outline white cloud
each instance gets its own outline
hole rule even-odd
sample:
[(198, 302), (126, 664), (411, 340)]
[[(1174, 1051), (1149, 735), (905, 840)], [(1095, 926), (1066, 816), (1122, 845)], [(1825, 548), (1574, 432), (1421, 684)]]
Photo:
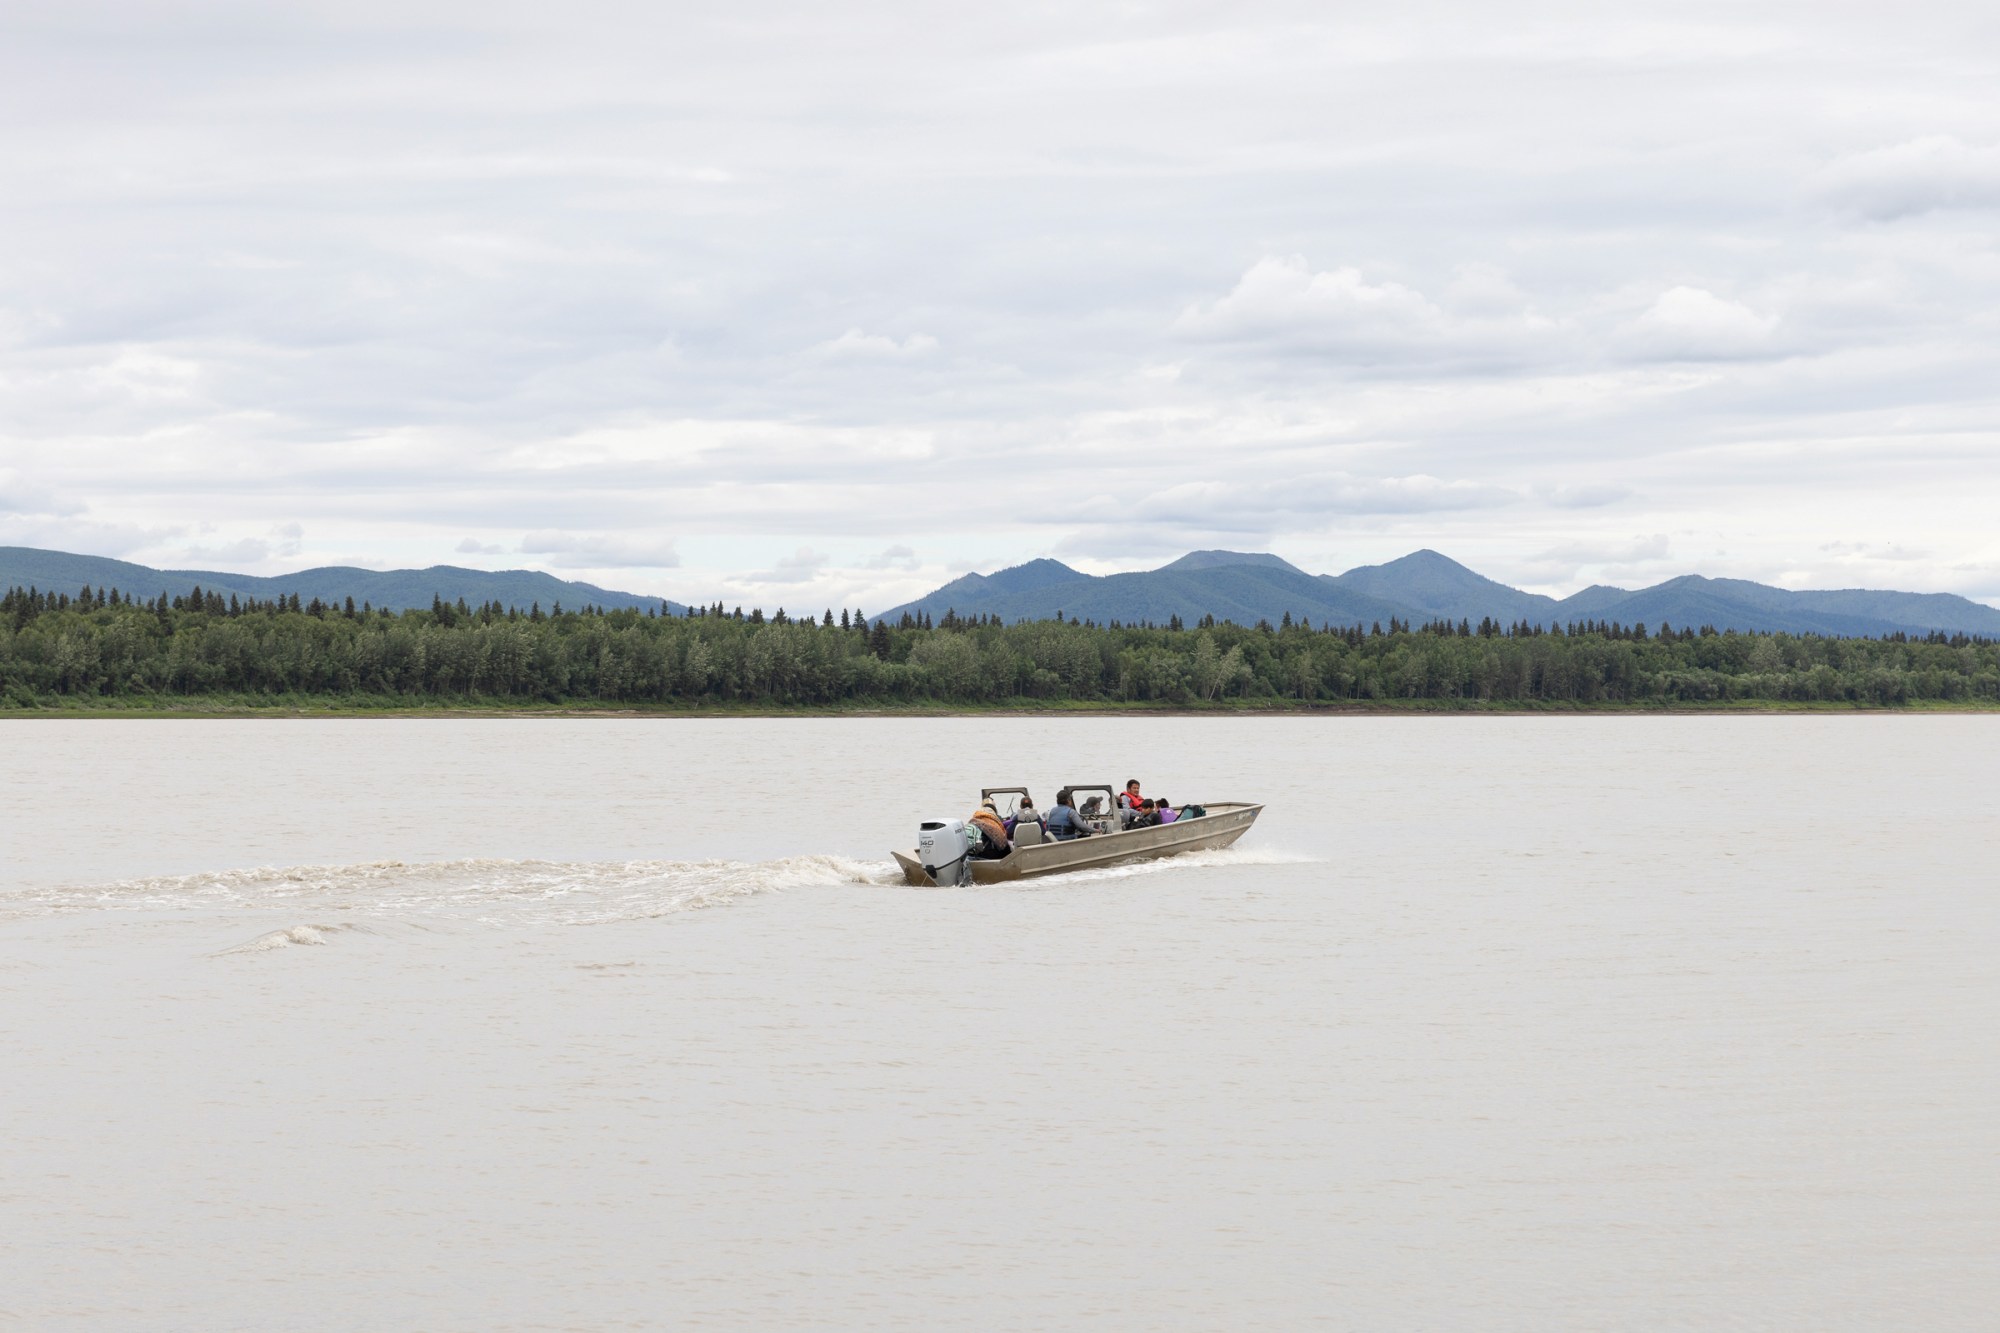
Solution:
[(816, 345), (812, 350), (818, 355), (831, 358), (855, 357), (862, 358), (892, 358), (897, 359), (923, 356), (937, 350), (938, 340), (927, 334), (911, 334), (899, 342), (891, 336), (866, 333), (858, 327), (848, 329), (837, 337)]
[(639, 535), (580, 535), (558, 530), (543, 530), (524, 534), (516, 549), (522, 553), (547, 557), (551, 564), (564, 569), (666, 569), (678, 567), (681, 561), (673, 539)]
[(297, 556), (303, 550), (303, 526), (296, 521), (272, 526), (264, 536), (247, 536), (215, 544), (203, 543), (184, 546), (176, 552), (180, 561), (218, 566), (225, 572), (259, 572), (254, 567), (262, 567), (273, 561)]
[(1557, 484), (1538, 488), (1537, 494), (1552, 506), (1565, 509), (1581, 509), (1596, 508), (1614, 504), (1631, 497), (1633, 493), (1628, 487), (1606, 484)]
[(187, 563), (221, 566), (254, 566), (263, 564), (272, 555), (270, 543), (260, 538), (244, 538), (216, 545), (195, 545), (182, 548), (180, 558)]
[(1536, 553), (1534, 559), (1583, 566), (1620, 566), (1668, 559), (1671, 554), (1671, 544), (1666, 534), (1655, 534), (1622, 542), (1607, 543), (1584, 542), (1568, 543)]
[(1908, 563), (1933, 560), (1936, 552), (1921, 548), (1909, 548), (1896, 543), (1885, 544), (1851, 540), (1824, 543), (1818, 549), (1827, 554), (1844, 559), (1872, 562)]
[(455, 548), (456, 552), (463, 554), (476, 554), (495, 555), (504, 553), (505, 549), (502, 545), (495, 543), (482, 543), (476, 538), (468, 537), (461, 540)]
[(1331, 338), (1361, 341), (1380, 336), (1395, 341), (1423, 341), (1440, 335), (1446, 323), (1445, 313), (1414, 290), (1393, 282), (1368, 282), (1355, 267), (1314, 272), (1302, 256), (1261, 259), (1243, 274), (1229, 293), (1205, 306), (1188, 306), (1174, 323), (1177, 331), (1199, 338), (1257, 338), (1284, 335), (1304, 329), (1322, 331)]
[(1611, 582), (1623, 585), (1652, 583), (1670, 574), (1690, 571), (1667, 568), (1673, 557), (1671, 542), (1665, 533), (1626, 539), (1604, 536), (1562, 543), (1531, 553), (1511, 566), (1513, 576), (1530, 587), (1553, 587), (1565, 591), (1586, 583)]
[(1384, 278), (1371, 279), (1357, 266), (1315, 271), (1303, 256), (1267, 257), (1250, 266), (1227, 294), (1209, 303), (1186, 306), (1171, 325), (1179, 337), (1208, 342), (1254, 344), (1273, 349), (1333, 354), (1363, 363), (1511, 359), (1552, 351), (1559, 324), (1535, 311), (1502, 271), (1486, 263), (1461, 266), (1449, 283), (1453, 307), (1439, 304), (1411, 286)]
[(1628, 355), (1667, 360), (1723, 360), (1768, 354), (1773, 348), (1773, 335), (1779, 324), (1778, 316), (1764, 314), (1701, 288), (1679, 285), (1662, 292), (1644, 312), (1620, 328), (1616, 341)]
[(1181, 483), (1134, 498), (1128, 511), (1134, 520), (1147, 525), (1171, 524), (1195, 531), (1275, 533), (1300, 520), (1315, 524), (1332, 516), (1453, 512), (1516, 504), (1521, 494), (1506, 488), (1465, 480), (1446, 480), (1424, 474), (1369, 477), (1335, 472), (1257, 481), (1222, 480)]

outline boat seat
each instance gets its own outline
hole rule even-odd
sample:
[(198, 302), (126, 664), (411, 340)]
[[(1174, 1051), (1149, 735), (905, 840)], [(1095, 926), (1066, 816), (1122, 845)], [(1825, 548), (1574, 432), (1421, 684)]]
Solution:
[(1013, 843), (1018, 846), (1040, 845), (1044, 841), (1041, 825), (1031, 821), (1018, 824), (1014, 832)]

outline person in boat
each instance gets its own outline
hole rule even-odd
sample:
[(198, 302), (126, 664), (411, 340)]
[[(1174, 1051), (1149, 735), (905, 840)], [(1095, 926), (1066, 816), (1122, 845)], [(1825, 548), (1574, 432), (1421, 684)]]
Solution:
[(1011, 837), (991, 798), (985, 798), (968, 819), (968, 826), (979, 834), (982, 844), (971, 854), (982, 859), (996, 859), (1004, 857), (1011, 851)]
[(1048, 834), (1048, 825), (1034, 805), (1031, 797), (1023, 794), (1014, 813), (1003, 822), (1011, 840), (1022, 823), (1029, 823), (1039, 826), (1044, 836)]
[(1167, 798), (1161, 797), (1155, 802), (1156, 822), (1161, 825), (1170, 824), (1179, 818), (1179, 814), (1171, 805)]
[(1146, 804), (1140, 792), (1141, 782), (1136, 779), (1130, 779), (1125, 785), (1125, 789), (1122, 795), (1118, 798), (1120, 807), (1135, 812), (1139, 811)]
[(1061, 789), (1045, 823), (1045, 832), (1054, 840), (1063, 841), (1090, 836), (1093, 831), (1075, 809), (1073, 792), (1069, 789)]

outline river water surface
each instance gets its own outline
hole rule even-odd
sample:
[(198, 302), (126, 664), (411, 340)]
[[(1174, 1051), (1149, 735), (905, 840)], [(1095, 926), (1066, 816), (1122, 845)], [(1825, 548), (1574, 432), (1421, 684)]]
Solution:
[[(33, 1329), (1990, 1328), (2000, 1299), (1999, 717), (1759, 717), (677, 720), (15, 721), (0, 727), (0, 1324)], [(1125, 780), (1179, 801), (1261, 799), (1269, 809), (1236, 850), (1007, 888), (907, 889), (886, 860), (927, 814), (964, 815), (979, 786)]]

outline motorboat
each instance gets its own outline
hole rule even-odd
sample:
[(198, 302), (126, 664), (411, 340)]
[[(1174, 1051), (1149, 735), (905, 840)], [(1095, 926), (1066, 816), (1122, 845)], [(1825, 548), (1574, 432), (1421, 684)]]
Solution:
[[(1189, 803), (1174, 822), (1131, 827), (1117, 805), (1115, 789), (1107, 784), (1076, 784), (1068, 787), (1079, 814), (1093, 834), (1062, 841), (1044, 837), (1039, 823), (1020, 825), (1006, 855), (988, 859), (971, 854), (965, 820), (926, 820), (920, 825), (917, 849), (892, 853), (909, 884), (924, 887), (999, 883), (1227, 847), (1247, 832), (1263, 808), (1261, 804), (1237, 802)], [(1030, 794), (1024, 787), (982, 788), (981, 801), (992, 800), (1003, 818), (1011, 818)]]

